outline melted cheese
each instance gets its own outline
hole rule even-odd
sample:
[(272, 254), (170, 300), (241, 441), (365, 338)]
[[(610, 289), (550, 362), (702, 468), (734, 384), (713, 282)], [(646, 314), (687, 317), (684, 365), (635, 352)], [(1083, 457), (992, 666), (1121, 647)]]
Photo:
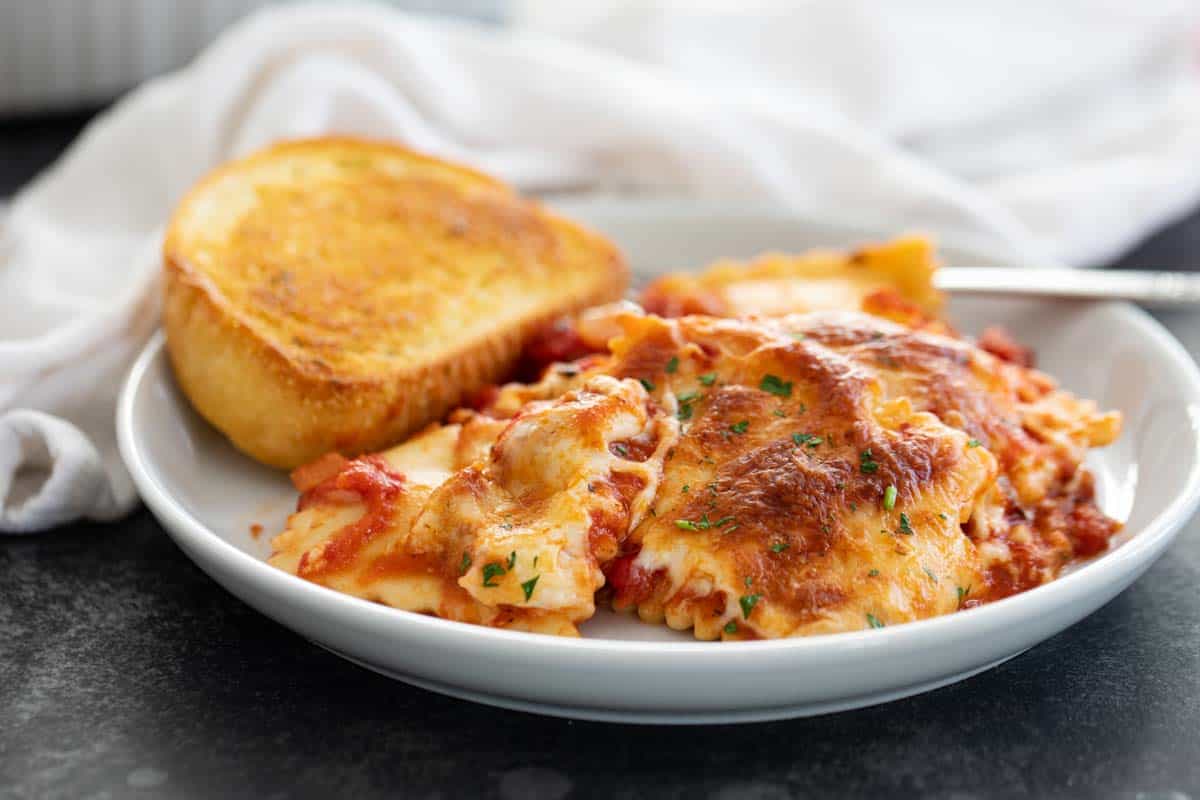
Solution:
[[(575, 624), (593, 615), (595, 591), (605, 582), (599, 558), (613, 558), (626, 531), (641, 521), (657, 491), (663, 459), (677, 437), (678, 421), (650, 401), (641, 383), (598, 374), (556, 400), (531, 402), (506, 423), (479, 415), (458, 415), (462, 423), (435, 429), (383, 455), (386, 466), (394, 472), (403, 489), (382, 507), (335, 495), (342, 472), (309, 491), (314, 506), (300, 510), (273, 544), (275, 565), (344, 592), (407, 609), (475, 623), (570, 634)], [(314, 569), (342, 539), (357, 536), (354, 524), (374, 514), (386, 520), (371, 536), (355, 538), (357, 550), (342, 569)], [(415, 484), (415, 475), (435, 479), (435, 485)], [(499, 433), (486, 449), (481, 446), (492, 432)]]
[[(338, 590), (401, 608), (473, 623), (572, 636), (600, 600), (706, 639), (797, 636), (894, 624), (943, 614), (1051, 581), (1066, 563), (1101, 551), (1118, 526), (1097, 509), (1083, 456), (1117, 436), (1120, 418), (1059, 389), (1047, 376), (992, 356), (920, 317), (905, 317), (877, 292), (860, 298), (875, 314), (834, 311), (728, 319), (695, 316), (665, 319), (618, 306), (591, 312), (579, 335), (608, 352), (549, 367), (540, 382), (500, 387), (480, 411), (464, 411), (381, 456), (319, 462), (296, 473), (305, 494), (286, 531), (274, 540), (273, 565)], [(761, 304), (760, 287), (729, 280), (730, 296)]]
[(931, 319), (943, 301), (931, 282), (936, 267), (929, 241), (912, 236), (848, 252), (816, 250), (799, 255), (768, 253), (748, 262), (719, 261), (699, 273), (671, 273), (655, 280), (643, 292), (642, 300), (646, 310), (668, 317), (695, 314), (730, 317), (752, 314), (774, 316), (806, 311), (860, 309), (907, 321), (913, 318)]

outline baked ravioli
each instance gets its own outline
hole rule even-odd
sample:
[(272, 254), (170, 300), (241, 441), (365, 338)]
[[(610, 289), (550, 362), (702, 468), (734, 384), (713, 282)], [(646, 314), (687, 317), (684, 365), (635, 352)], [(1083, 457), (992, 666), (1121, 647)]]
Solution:
[(658, 316), (627, 305), (596, 310), (572, 334), (599, 352), (547, 367), (539, 383), (507, 385), (394, 449), (353, 460), (330, 456), (293, 473), (302, 498), (284, 533), (274, 538), (272, 564), (304, 578), (373, 601), (458, 621), (572, 636), (601, 602), (706, 639), (770, 638), (856, 630), (928, 618), (1003, 597), (1051, 580), (1071, 561), (1103, 551), (1118, 525), (1098, 511), (1083, 460), (1088, 448), (1108, 444), (1119, 432), (1119, 418), (1059, 389), (1049, 377), (917, 321), (912, 325), (860, 311), (826, 310), (800, 314)]

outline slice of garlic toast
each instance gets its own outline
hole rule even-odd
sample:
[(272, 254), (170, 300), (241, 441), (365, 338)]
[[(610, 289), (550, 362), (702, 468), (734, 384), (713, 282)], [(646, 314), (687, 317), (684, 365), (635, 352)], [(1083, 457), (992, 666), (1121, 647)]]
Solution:
[(510, 370), (527, 338), (549, 319), (622, 296), (629, 273), (618, 251), (606, 239), (556, 215), (487, 176), (388, 144), (339, 137), (283, 143), (222, 167), (200, 182), (175, 211), (165, 242), (165, 324), (168, 348), (178, 381), (198, 411), (243, 451), (265, 464), (290, 469), (333, 450), (349, 456), (386, 447), (436, 419)]

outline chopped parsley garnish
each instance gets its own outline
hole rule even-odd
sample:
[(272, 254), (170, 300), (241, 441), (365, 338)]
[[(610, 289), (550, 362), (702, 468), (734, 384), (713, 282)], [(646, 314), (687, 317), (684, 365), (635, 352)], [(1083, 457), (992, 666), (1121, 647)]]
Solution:
[(743, 434), (747, 431), (749, 424), (749, 420), (743, 420), (728, 427), (730, 431), (737, 434)]
[(938, 517), (943, 520), (947, 520), (950, 518), (943, 512), (939, 512)]
[(776, 409), (772, 412), (774, 416), (781, 417), (786, 417), (786, 413), (781, 409)]
[(744, 619), (748, 619), (751, 613), (761, 598), (761, 594), (752, 594), (748, 595), (744, 595), (739, 598), (739, 603), (743, 613)]
[(976, 439), (971, 439), (967, 444), (967, 448), (974, 448), (978, 447), (982, 444), (980, 440)]
[(790, 544), (786, 542), (779, 542), (772, 545), (770, 549), (775, 553), (780, 553), (786, 550), (790, 547)]
[(705, 386), (712, 386), (716, 380), (717, 376), (715, 372), (713, 372), (698, 376), (699, 382)]
[(878, 569), (873, 569), (868, 572), (868, 577), (877, 577), (880, 573)]
[(499, 562), (491, 562), (484, 565), (482, 570), (483, 586), (491, 588), (499, 585), (491, 581), (495, 578), (506, 574), (506, 568)]
[(628, 447), (624, 444), (620, 443), (616, 443), (612, 445), (612, 449), (619, 455), (624, 458), (628, 456)]
[(684, 393), (678, 394), (677, 399), (679, 403), (679, 408), (677, 412), (677, 418), (681, 421), (686, 421), (692, 419), (694, 408), (692, 404), (701, 396), (697, 390)]
[(672, 356), (665, 365), (664, 370), (667, 374), (672, 374), (677, 371), (679, 364), (679, 360), (677, 356)]
[(647, 379), (643, 378), (639, 378), (638, 380), (647, 392), (653, 392), (656, 388), (654, 383)]
[(900, 515), (900, 524), (899, 529), (900, 533), (907, 535), (913, 535), (914, 532), (912, 528), (907, 514), (902, 512)]
[(685, 484), (681, 489), (682, 494), (683, 493), (688, 493), (690, 489), (690, 485), (689, 484)]
[(527, 602), (530, 599), (541, 575), (535, 575), (534, 577), (520, 584), (524, 593), (524, 597)]
[(895, 485), (890, 485), (886, 487), (883, 499), (883, 508), (890, 511), (895, 507), (897, 495), (897, 489)]
[(744, 579), (744, 585), (748, 588), (753, 585), (753, 578), (750, 576), (746, 576)]
[(501, 527), (506, 530), (513, 530), (513, 525), (510, 521), (506, 521), (501, 523)]
[(878, 471), (879, 465), (873, 458), (872, 449), (866, 449), (860, 453), (860, 471), (867, 474), (872, 474)]
[(969, 595), (972, 587), (970, 585), (965, 589), (960, 586), (956, 587), (959, 608), (961, 608), (964, 602)]
[(785, 382), (778, 376), (771, 374), (765, 374), (761, 380), (759, 388), (764, 391), (782, 397), (790, 397), (792, 393), (793, 383), (790, 381)]
[[(695, 521), (684, 519), (678, 519), (674, 522), (678, 528), (685, 530), (693, 531), (708, 530), (712, 528), (722, 528), (735, 520), (733, 516), (727, 516), (714, 522), (710, 520), (706, 512), (699, 521)], [(736, 526), (729, 528), (727, 532), (732, 531)]]
[(724, 626), (724, 632), (728, 634), (732, 634), (737, 632), (738, 628), (736, 621), (731, 621)]
[(871, 628), (881, 628), (885, 627), (885, 624), (871, 613), (867, 613), (866, 616), (868, 623)]
[(459, 567), (459, 574), (464, 575), (468, 570), (473, 562), (469, 552), (463, 551), (462, 558)]
[(802, 446), (806, 445), (812, 449), (822, 443), (821, 437), (807, 433), (792, 433), (792, 441), (798, 446)]
[(799, 409), (797, 413), (802, 414), (806, 413), (807, 409), (806, 405), (803, 403), (801, 403)]
[(927, 568), (923, 568), (923, 570), (933, 583), (938, 583), (938, 580), (934, 573)]
[(533, 567), (536, 568), (538, 564), (539, 556), (535, 556), (533, 560)]
[(516, 551), (515, 550), (511, 552), (507, 562), (507, 569), (511, 571), (515, 565), (517, 557)]

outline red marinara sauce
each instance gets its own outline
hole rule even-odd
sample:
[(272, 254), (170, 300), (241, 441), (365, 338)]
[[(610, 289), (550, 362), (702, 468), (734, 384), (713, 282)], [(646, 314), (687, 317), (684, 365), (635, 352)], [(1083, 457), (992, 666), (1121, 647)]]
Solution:
[(345, 526), (330, 538), (313, 563), (307, 552), (298, 565), (297, 573), (302, 577), (312, 580), (344, 569), (371, 539), (387, 527), (393, 517), (397, 501), (403, 491), (404, 476), (392, 470), (386, 460), (377, 455), (368, 455), (344, 463), (340, 471), (311, 486), (302, 494), (298, 503), (298, 510), (302, 510), (319, 501), (338, 503), (359, 502), (365, 504), (365, 511), (359, 519)]

